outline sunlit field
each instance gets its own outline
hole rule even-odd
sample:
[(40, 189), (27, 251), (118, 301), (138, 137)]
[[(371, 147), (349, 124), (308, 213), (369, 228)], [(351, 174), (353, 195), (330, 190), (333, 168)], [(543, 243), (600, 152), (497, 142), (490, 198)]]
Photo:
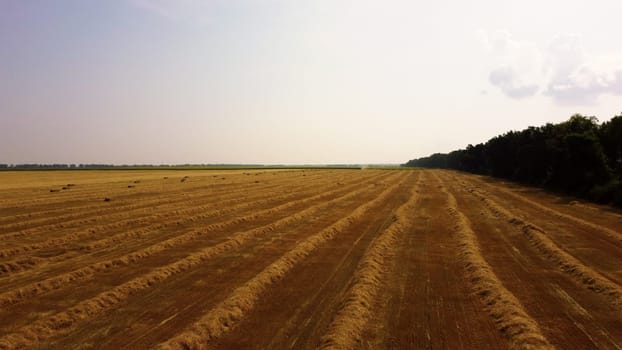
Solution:
[[(436, 170), (247, 170), (0, 172), (0, 348), (101, 349), (182, 349), (186, 348), (327, 349), (429, 348), (474, 349), (485, 343), (487, 349), (504, 349), (509, 347), (610, 348), (622, 343), (620, 308), (622, 304), (622, 216), (603, 207), (565, 201), (542, 192), (476, 176)], [(573, 316), (560, 320), (559, 313)]]

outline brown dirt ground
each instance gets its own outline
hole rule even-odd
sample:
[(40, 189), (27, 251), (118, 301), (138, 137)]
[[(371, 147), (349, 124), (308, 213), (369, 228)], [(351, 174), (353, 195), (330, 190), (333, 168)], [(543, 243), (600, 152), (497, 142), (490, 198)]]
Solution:
[[(538, 227), (557, 249), (618, 290), (622, 290), (622, 223), (619, 211), (480, 176), (437, 170), (323, 170), (283, 171), (81, 171), (0, 173), (0, 349), (153, 349), (193, 328), (203, 348), (232, 349), (309, 349), (334, 347), (321, 342), (334, 330), (337, 314), (342, 325), (356, 315), (343, 313), (353, 308), (352, 291), (369, 289), (372, 301), (356, 302), (357, 315), (369, 315), (362, 328), (353, 326), (349, 334), (356, 349), (495, 349), (520, 348), (519, 334), (501, 325), (500, 319), (512, 319), (512, 310), (491, 304), (488, 295), (502, 289), (523, 312), (523, 321), (557, 349), (622, 349), (622, 307), (614, 296), (591, 288), (536, 246), (516, 222), (492, 209), (491, 204), (520, 221)], [(461, 253), (461, 232), (472, 232), (478, 257), (488, 265), (492, 283), (484, 294)], [(377, 246), (377, 238), (399, 221), (396, 239), (385, 242), (372, 280), (359, 280)], [(294, 265), (271, 277), (271, 266), (328, 229), (319, 245), (290, 261)], [(209, 334), (195, 329), (206, 314), (236, 301), (229, 317), (217, 320)], [(255, 276), (269, 277), (249, 300), (230, 300), (241, 287), (253, 285)], [(454, 208), (466, 220), (458, 223), (448, 208)], [(407, 203), (412, 203), (405, 214), (399, 211)]]

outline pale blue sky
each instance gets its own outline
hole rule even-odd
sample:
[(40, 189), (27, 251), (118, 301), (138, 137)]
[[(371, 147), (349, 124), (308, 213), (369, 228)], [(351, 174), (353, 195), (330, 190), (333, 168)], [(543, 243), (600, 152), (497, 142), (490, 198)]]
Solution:
[(0, 163), (399, 163), (435, 152), (443, 152), (481, 142), (505, 131), (564, 120), (574, 113), (594, 115), (604, 121), (622, 112), (622, 48), (619, 24), (622, 1), (446, 1), (424, 2), (402, 1), (191, 0), (61, 1), (0, 0)]

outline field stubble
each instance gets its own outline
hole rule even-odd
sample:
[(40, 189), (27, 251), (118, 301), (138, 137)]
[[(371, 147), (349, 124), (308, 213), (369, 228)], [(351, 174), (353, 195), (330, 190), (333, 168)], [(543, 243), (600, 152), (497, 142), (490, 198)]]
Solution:
[(620, 215), (609, 208), (562, 203), (553, 196), (480, 177), (436, 170), (323, 170), (283, 171), (191, 171), (166, 174), (152, 171), (104, 172), (65, 172), (46, 178), (45, 172), (14, 174), (1, 173), (0, 204), (0, 349), (42, 348), (161, 349), (209, 348), (396, 349), (406, 348), (487, 349), (622, 348), (621, 285), (622, 248)]

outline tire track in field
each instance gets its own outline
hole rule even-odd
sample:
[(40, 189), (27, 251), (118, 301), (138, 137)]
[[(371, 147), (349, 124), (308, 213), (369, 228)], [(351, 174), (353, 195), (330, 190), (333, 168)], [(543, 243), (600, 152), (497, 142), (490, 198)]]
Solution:
[[(139, 239), (150, 235), (172, 226), (182, 225), (192, 222), (220, 216), (242, 210), (277, 202), (286, 201), (296, 197), (291, 195), (279, 196), (265, 200), (266, 194), (262, 194), (259, 199), (235, 205), (236, 200), (220, 202), (225, 208), (208, 211), (203, 211), (213, 205), (178, 210), (168, 213), (164, 216), (174, 218), (163, 221), (158, 217), (153, 216), (149, 219), (158, 223), (121, 232), (109, 237), (82, 244), (74, 249), (67, 249), (61, 254), (43, 258), (34, 256), (18, 258), (0, 263), (0, 277), (16, 273), (30, 270), (44, 263), (52, 263), (58, 261), (69, 262), (71, 258), (63, 259), (69, 252), (80, 250), (86, 252), (91, 252), (117, 244), (126, 243), (128, 239)], [(132, 219), (122, 222), (118, 222), (77, 232), (64, 235), (60, 237), (47, 240), (40, 243), (31, 244), (0, 250), (0, 257), (20, 255), (31, 253), (56, 247), (80, 240), (102, 235), (114, 228), (119, 229), (131, 222), (138, 225), (144, 223), (144, 218), (136, 220)], [(193, 214), (197, 212), (202, 212), (198, 215)]]
[[(234, 190), (242, 190), (241, 185), (250, 189), (255, 189), (257, 185), (253, 176), (253, 179), (223, 183), (214, 182), (202, 183), (205, 181), (218, 181), (210, 179), (200, 179), (195, 182), (194, 179), (181, 186), (176, 183), (158, 183), (153, 185), (154, 190), (150, 191), (145, 191), (142, 187), (146, 185), (142, 185), (128, 193), (123, 187), (123, 196), (115, 201), (121, 204), (114, 207), (102, 208), (102, 204), (96, 205), (87, 205), (87, 210), (76, 208), (64, 207), (61, 212), (71, 211), (72, 213), (62, 216), (58, 216), (35, 219), (29, 219), (34, 213), (18, 214), (26, 217), (30, 221), (26, 222), (22, 220), (14, 225), (23, 225), (28, 224), (33, 225), (42, 220), (48, 222), (66, 221), (73, 217), (84, 217), (90, 214), (100, 214), (103, 209), (111, 214), (125, 210), (157, 206), (168, 204), (172, 195), (176, 195), (180, 199), (176, 202), (181, 202), (195, 198), (208, 198), (210, 195), (204, 195), (205, 191), (213, 191), (214, 195), (226, 193), (230, 193)], [(99, 198), (109, 193), (112, 186), (118, 185), (124, 187), (127, 183), (117, 184), (103, 183), (104, 188), (96, 191), (90, 196), (86, 198), (82, 195), (76, 194), (76, 197), (70, 197), (55, 204), (62, 204), (69, 202), (73, 199), (78, 199), (89, 200), (88, 204), (92, 204), (93, 197)], [(287, 183), (296, 183), (296, 179), (292, 177), (283, 178), (280, 176), (275, 180)], [(308, 177), (311, 179), (322, 178), (321, 174)], [(272, 185), (264, 186), (265, 179), (261, 179), (262, 187), (275, 187)], [(133, 201), (140, 196), (140, 204)], [(7, 225), (0, 225), (0, 229), (6, 229)], [(37, 227), (33, 227), (32, 230), (36, 232)], [(162, 196), (163, 192), (167, 194), (167, 197)], [(149, 195), (149, 200), (143, 197)], [(192, 193), (200, 193), (196, 196)], [(191, 185), (194, 181), (196, 185)], [(96, 210), (89, 212), (92, 209)], [(31, 229), (24, 229), (27, 231)]]
[(609, 349), (618, 349), (622, 339), (622, 321), (619, 309), (613, 308), (605, 297), (586, 288), (572, 277), (560, 269), (536, 248), (524, 235), (520, 226), (515, 225), (497, 214), (459, 184), (452, 181), (451, 188), (460, 202), (464, 204), (465, 215), (473, 219), (472, 224), (477, 230), (481, 250), (495, 270), (497, 275), (507, 287), (523, 304), (529, 315), (539, 323), (548, 340), (560, 349), (588, 348)]
[[(188, 212), (184, 212), (187, 216), (183, 219), (175, 219), (163, 222), (160, 220), (155, 224), (147, 227), (119, 233), (110, 237), (82, 245), (75, 249), (81, 249), (89, 252), (98, 249), (105, 248), (117, 243), (127, 243), (127, 239), (135, 239), (145, 237), (157, 231), (170, 226), (176, 226), (234, 212), (235, 210), (255, 207), (259, 207), (286, 200), (290, 200), (301, 195), (300, 189), (313, 189), (312, 193), (318, 190), (316, 184), (310, 184), (300, 188), (291, 195), (284, 195), (242, 204), (235, 206), (227, 206), (224, 201), (220, 203), (224, 208), (222, 209), (204, 213), (200, 215), (190, 216)], [(46, 259), (36, 257), (20, 258), (0, 264), (0, 276), (7, 275), (29, 270), (34, 268), (38, 265), (44, 263), (52, 263), (55, 261), (61, 261), (66, 262), (70, 260), (62, 260), (62, 256), (69, 252)], [(68, 243), (81, 238), (88, 238), (90, 235), (90, 230), (86, 232), (79, 232), (74, 235), (50, 240), (41, 244), (29, 245), (22, 249), (21, 253), (28, 253), (40, 249), (49, 248)], [(353, 183), (349, 184), (347, 188), (354, 188), (356, 185), (371, 181), (379, 181), (390, 175), (388, 174), (379, 174), (373, 177), (366, 177), (362, 179), (357, 179)], [(18, 248), (10, 249), (3, 252), (19, 253)], [(267, 195), (262, 193), (257, 198), (263, 198)], [(104, 234), (97, 229), (98, 235)], [(337, 189), (344, 189), (340, 187)]]
[[(165, 184), (162, 184), (157, 192), (148, 192), (136, 189), (124, 191), (120, 198), (116, 195), (109, 195), (110, 187), (106, 190), (101, 190), (88, 197), (77, 195), (56, 203), (50, 202), (46, 204), (65, 205), (73, 200), (83, 199), (79, 202), (86, 205), (71, 207), (65, 206), (61, 209), (43, 211), (39, 213), (31, 213), (15, 215), (15, 217), (25, 217), (24, 220), (0, 225), (3, 237), (18, 237), (39, 232), (48, 227), (53, 227), (54, 223), (63, 222), (64, 226), (56, 226), (56, 228), (65, 227), (72, 223), (80, 223), (79, 219), (91, 216), (109, 216), (130, 210), (143, 209), (163, 205), (179, 203), (197, 197), (209, 197), (203, 194), (198, 196), (190, 194), (196, 191), (205, 191), (216, 190), (214, 184), (186, 188), (182, 190), (177, 187), (173, 189), (166, 188), (166, 192), (162, 191)], [(116, 198), (116, 205), (103, 207), (99, 199), (96, 205), (91, 204), (97, 199), (105, 196), (111, 196)], [(227, 193), (227, 189), (218, 189), (216, 193)], [(31, 217), (38, 214), (49, 215), (37, 218)], [(139, 204), (134, 201), (137, 197), (141, 197)], [(62, 215), (52, 215), (58, 211)], [(162, 196), (163, 192), (168, 196)], [(143, 198), (147, 195), (151, 198)], [(169, 187), (173, 184), (166, 184)], [(171, 198), (178, 198), (172, 201)]]
[(455, 221), (455, 228), (459, 241), (459, 249), (460, 258), (464, 263), (468, 278), (475, 292), (479, 296), (497, 327), (508, 339), (513, 349), (554, 349), (542, 332), (537, 322), (528, 315), (520, 301), (505, 287), (492, 268), (481, 254), (477, 237), (471, 228), (470, 222), (459, 209), (456, 199), (452, 193), (447, 190), (444, 184), (435, 173), (432, 173), (442, 185), (441, 190), (447, 196), (447, 210)]
[(96, 262), (81, 268), (20, 287), (0, 294), (0, 308), (22, 301), (53, 290), (68, 287), (68, 284), (89, 279), (96, 273), (135, 263), (145, 258), (182, 244), (199, 238), (213, 231), (222, 229), (270, 215), (277, 214), (295, 206), (329, 197), (347, 191), (353, 187), (359, 187), (355, 185), (342, 188), (293, 201), (270, 208), (255, 212), (251, 214), (226, 221), (212, 224), (200, 229), (190, 231), (164, 241), (125, 255), (104, 261)]
[[(76, 213), (80, 211), (84, 213), (94, 209), (101, 209), (101, 205), (92, 201), (93, 197), (100, 196), (104, 193), (109, 193), (112, 189), (120, 195), (117, 201), (124, 205), (131, 204), (127, 201), (139, 196), (148, 203), (153, 200), (162, 199), (157, 197), (165, 187), (171, 195), (180, 195), (190, 187), (194, 190), (204, 191), (216, 188), (217, 183), (202, 184), (198, 186), (177, 186), (171, 182), (161, 182), (157, 184), (147, 185), (142, 183), (139, 185), (124, 183), (103, 183), (96, 189), (91, 188), (87, 191), (81, 187), (73, 187), (69, 190), (51, 195), (47, 191), (45, 195), (45, 200), (40, 205), (34, 206), (29, 206), (25, 200), (16, 201), (15, 206), (20, 208), (21, 213), (14, 214), (0, 217), (0, 226), (4, 227), (11, 224), (28, 224), (27, 220), (30, 220), (29, 224), (33, 225), (38, 223), (42, 220), (47, 220), (69, 211)], [(131, 190), (126, 188), (131, 185), (135, 187)], [(15, 208), (3, 208), (9, 210)], [(57, 206), (60, 204), (64, 205), (61, 207)]]
[[(49, 186), (24, 188), (17, 191), (16, 196), (11, 203), (6, 203), (0, 206), (0, 208), (8, 210), (17, 209), (24, 214), (30, 214), (42, 206), (47, 207), (51, 204), (53, 205), (64, 204), (71, 202), (83, 203), (89, 205), (83, 201), (106, 194), (116, 193), (124, 195), (124, 198), (132, 198), (138, 195), (147, 196), (156, 195), (160, 192), (162, 186), (175, 189), (177, 193), (190, 189), (203, 189), (213, 187), (223, 188), (223, 186), (232, 186), (246, 181), (238, 182), (246, 177), (237, 174), (219, 175), (210, 176), (205, 174), (199, 174), (198, 177), (192, 177), (182, 185), (179, 184), (180, 177), (171, 178), (171, 180), (151, 179), (143, 179), (141, 174), (136, 174), (137, 178), (129, 178), (122, 180), (111, 181), (103, 175), (102, 178), (103, 182), (80, 184), (68, 190), (52, 195), (48, 192)], [(131, 191), (127, 191), (126, 185), (133, 183), (136, 179), (142, 183), (138, 187)], [(206, 186), (203, 184), (197, 184), (194, 180), (197, 178), (202, 182), (209, 180), (213, 181)], [(227, 181), (224, 182), (219, 179), (222, 176), (227, 176)], [(26, 198), (22, 194), (27, 191), (31, 195)], [(31, 199), (32, 195), (38, 195), (37, 199)], [(236, 181), (229, 181), (232, 177)], [(7, 191), (0, 191), (6, 195)], [(8, 205), (14, 205), (10, 208)]]
[[(229, 239), (214, 246), (207, 247), (184, 258), (167, 265), (159, 267), (147, 274), (136, 278), (87, 300), (81, 302), (65, 311), (34, 322), (30, 325), (23, 327), (17, 332), (0, 338), (0, 349), (15, 349), (26, 347), (35, 346), (41, 342), (54, 336), (64, 333), (77, 324), (96, 316), (122, 302), (132, 295), (156, 285), (175, 275), (198, 266), (203, 262), (238, 248), (255, 237), (259, 235), (271, 232), (278, 228), (306, 219), (323, 208), (329, 207), (336, 201), (341, 201), (358, 195), (368, 189), (364, 188), (353, 192), (349, 192), (342, 196), (313, 206), (283, 218), (270, 224), (247, 231), (235, 233)], [(335, 235), (338, 228), (345, 225), (343, 218), (338, 223), (323, 231), (324, 235)], [(370, 203), (383, 199), (395, 185), (385, 191)], [(368, 202), (354, 211), (360, 216), (360, 208), (369, 206)], [(328, 194), (320, 194), (315, 197), (319, 199), (329, 196)], [(369, 184), (370, 189), (375, 185)]]
[(420, 170), (423, 180), (417, 192), (419, 197), (415, 210), (411, 211), (411, 224), (400, 242), (387, 278), (386, 287), (379, 294), (379, 300), (372, 312), (372, 318), (363, 332), (360, 349), (450, 349), (461, 350), (481, 349), (484, 343), (487, 350), (509, 349), (509, 342), (502, 332), (499, 332), (491, 317), (483, 307), (479, 296), (473, 293), (471, 284), (466, 282), (464, 266), (458, 255), (459, 248), (457, 236), (451, 224), (453, 220), (446, 211), (446, 195), (439, 190), (439, 185), (432, 177), (429, 170)]
[[(215, 203), (225, 203), (234, 202), (237, 200), (224, 200), (224, 198), (217, 198), (215, 201), (198, 207), (193, 204), (185, 203), (184, 207), (191, 207), (183, 209), (176, 209), (168, 212), (166, 208), (158, 207), (158, 212), (152, 214), (145, 217), (128, 219), (91, 227), (62, 235), (57, 237), (34, 243), (28, 242), (26, 244), (0, 250), (0, 257), (8, 257), (25, 253), (31, 253), (38, 250), (54, 247), (82, 239), (86, 239), (107, 234), (111, 230), (117, 230), (125, 228), (127, 226), (144, 224), (146, 220), (151, 221), (165, 217), (186, 216), (182, 219), (172, 219), (145, 227), (141, 228), (142, 231), (147, 232), (167, 227), (172, 222), (187, 222), (193, 219), (198, 219), (210, 217), (217, 214), (226, 212), (226, 210), (215, 210), (205, 213), (204, 210), (213, 208)], [(134, 212), (125, 212), (123, 216), (136, 216)], [(86, 249), (92, 248), (90, 243), (82, 246)], [(269, 194), (262, 193), (258, 198), (267, 197)], [(197, 215), (191, 215), (198, 212), (203, 214)], [(248, 202), (251, 204), (255, 202)], [(47, 232), (40, 232), (44, 234)]]
[(6, 275), (23, 271), (35, 268), (38, 265), (46, 261), (47, 260), (43, 258), (33, 257), (24, 257), (26, 258), (21, 258), (3, 262), (0, 262), (0, 276)]
[(420, 179), (410, 191), (408, 201), (399, 207), (392, 218), (393, 222), (374, 240), (363, 256), (354, 274), (351, 286), (342, 301), (342, 306), (338, 311), (321, 340), (319, 349), (357, 349), (360, 345), (361, 336), (364, 328), (371, 318), (372, 308), (376, 301), (379, 290), (383, 288), (391, 262), (397, 248), (398, 239), (404, 232), (412, 221), (410, 214), (415, 208), (418, 198), (417, 191)]
[[(170, 192), (162, 192), (158, 193), (158, 198), (148, 200), (142, 199), (137, 203), (127, 199), (122, 200), (123, 204), (118, 205), (118, 199), (113, 207), (103, 203), (98, 199), (98, 205), (93, 206), (93, 210), (81, 211), (77, 211), (71, 208), (61, 210), (66, 213), (61, 215), (36, 219), (0, 226), (5, 233), (0, 234), (3, 239), (24, 237), (48, 232), (53, 229), (63, 229), (72, 228), (82, 224), (88, 224), (115, 219), (119, 217), (125, 217), (128, 212), (135, 212), (141, 210), (147, 213), (154, 207), (158, 207), (182, 205), (191, 200), (195, 201), (209, 199), (214, 195), (229, 194), (228, 190), (207, 193), (203, 192), (198, 195), (188, 195), (184, 192), (176, 193), (174, 198)], [(245, 189), (240, 189), (235, 192), (243, 192)], [(99, 196), (103, 199), (103, 194)], [(188, 189), (188, 191), (197, 191), (193, 190)]]
[[(28, 252), (67, 243), (73, 240), (106, 234), (106, 229), (116, 229), (123, 228), (126, 223), (142, 223), (150, 217), (142, 217), (139, 219), (128, 219), (89, 228), (75, 232), (70, 232), (62, 236), (50, 239), (43, 242), (30, 243), (26, 245), (9, 248), (0, 250), (0, 257), (7, 257), (19, 254), (21, 251)], [(177, 214), (187, 216), (191, 216), (194, 212), (199, 212), (212, 207), (216, 204), (222, 205), (224, 200), (244, 200), (249, 198), (239, 198), (238, 190), (232, 193), (226, 193), (221, 197), (214, 198), (209, 194), (203, 197), (213, 199), (206, 204), (196, 207), (196, 203), (188, 203), (188, 199), (180, 199), (180, 203), (184, 202), (184, 208), (166, 213), (167, 208), (159, 206), (157, 212), (150, 216), (158, 218), (163, 212), (169, 215), (173, 215)], [(290, 190), (294, 193), (302, 188), (310, 189), (313, 185), (302, 185), (292, 189), (288, 188), (286, 192)], [(259, 198), (270, 195), (272, 193), (265, 193), (259, 188), (260, 193), (252, 198)], [(134, 212), (126, 212), (122, 214), (125, 216), (133, 216)], [(278, 188), (280, 185), (269, 186), (269, 189)], [(249, 191), (242, 190), (242, 194)], [(322, 183), (319, 185), (324, 185), (327, 183)]]
[[(516, 217), (521, 218), (536, 226), (542, 231), (546, 233), (547, 237), (562, 249), (584, 264), (618, 285), (622, 286), (622, 241), (618, 241), (601, 232), (559, 217), (538, 208), (522, 202), (500, 191), (494, 186), (481, 186), (477, 181), (470, 181), (472, 176), (464, 176), (464, 186), (479, 192), (502, 206)], [(604, 215), (593, 214), (584, 209), (574, 207), (563, 208), (579, 218), (589, 218), (594, 217), (594, 221), (605, 226), (617, 229), (618, 225), (617, 220), (608, 213)], [(553, 207), (553, 203), (542, 203)], [(498, 218), (506, 219), (498, 215), (494, 215)], [(622, 226), (618, 227), (622, 230)]]
[(566, 251), (557, 245), (554, 241), (550, 239), (545, 231), (531, 223), (517, 217), (504, 207), (483, 194), (472, 188), (467, 188), (468, 192), (476, 197), (488, 208), (497, 215), (505, 219), (510, 223), (520, 228), (522, 233), (537, 250), (548, 260), (552, 262), (560, 269), (574, 278), (578, 283), (595, 292), (606, 296), (613, 306), (619, 309), (622, 308), (622, 287), (583, 263)]
[[(7, 224), (9, 220), (22, 221), (37, 217), (41, 218), (70, 210), (72, 211), (97, 209), (101, 206), (92, 203), (92, 198), (112, 192), (116, 193), (121, 197), (116, 197), (121, 202), (133, 199), (139, 195), (144, 201), (156, 199), (165, 187), (170, 195), (180, 195), (187, 191), (225, 191), (231, 187), (252, 184), (254, 179), (236, 176), (234, 181), (224, 183), (206, 176), (201, 176), (197, 178), (191, 178), (183, 184), (179, 183), (180, 178), (168, 180), (148, 180), (144, 183), (139, 177), (140, 184), (136, 185), (133, 181), (125, 182), (101, 182), (95, 187), (91, 184), (83, 185), (79, 184), (65, 191), (51, 195), (46, 191), (39, 205), (29, 206), (23, 195), (15, 201), (14, 205), (20, 208), (21, 212), (0, 218), (1, 224)], [(126, 189), (128, 185), (136, 186), (131, 190)], [(58, 208), (57, 204), (63, 204), (63, 208)], [(50, 208), (50, 204), (54, 205), (54, 208)], [(3, 208), (8, 210), (16, 208)]]
[[(54, 188), (58, 189), (62, 186), (59, 184), (49, 186), (37, 187), (29, 187), (18, 190), (16, 197), (9, 202), (1, 203), (0, 207), (7, 212), (13, 212), (13, 215), (20, 215), (34, 213), (44, 213), (50, 210), (50, 206), (67, 205), (82, 207), (91, 205), (87, 200), (104, 195), (119, 195), (126, 199), (130, 199), (138, 195), (146, 197), (151, 197), (158, 194), (163, 186), (179, 190), (186, 189), (196, 184), (179, 186), (179, 177), (175, 180), (146, 180), (139, 175), (137, 179), (129, 179), (122, 181), (112, 181), (103, 175), (101, 181), (96, 183), (80, 184), (75, 184), (71, 187), (56, 193), (50, 194), (49, 189)], [(141, 182), (134, 188), (129, 191), (127, 185), (135, 185), (134, 180)], [(11, 195), (5, 191), (0, 191), (6, 196)], [(226, 183), (214, 182), (221, 185)], [(81, 176), (76, 174), (78, 178)]]
[[(207, 203), (217, 203), (212, 197), (221, 195), (232, 196), (239, 193), (246, 193), (251, 189), (255, 191), (264, 191), (281, 187), (285, 185), (296, 184), (292, 179), (285, 179), (285, 184), (272, 184), (257, 186), (255, 182), (244, 183), (242, 188), (235, 187), (207, 193), (201, 192), (197, 195), (191, 194), (201, 190), (202, 187), (197, 188), (195, 187), (177, 192), (178, 197), (171, 197), (171, 194), (167, 192), (158, 192), (159, 197), (152, 200), (141, 199), (138, 203), (132, 202), (122, 205), (108, 206), (102, 208), (102, 204), (95, 206), (95, 210), (75, 213), (75, 210), (63, 210), (66, 211), (71, 211), (71, 213), (53, 217), (48, 217), (40, 219), (12, 224), (16, 227), (27, 225), (31, 226), (41, 222), (41, 225), (31, 227), (17, 231), (8, 231), (0, 235), (4, 239), (8, 239), (47, 233), (54, 229), (66, 229), (81, 225), (127, 217), (127, 213), (143, 209), (144, 212), (149, 213), (153, 207), (158, 207), (158, 209), (165, 209), (164, 206), (176, 207), (180, 205), (186, 206), (188, 201), (196, 201), (210, 199)], [(0, 225), (0, 229), (4, 231), (11, 229), (11, 225)]]
[[(513, 191), (505, 189), (499, 186), (493, 186), (494, 188), (516, 200), (524, 203), (540, 210), (560, 219), (569, 221), (578, 226), (598, 232), (605, 235), (618, 242), (622, 242), (622, 234), (604, 226), (567, 214), (561, 212), (555, 209), (532, 200)], [(493, 185), (487, 184), (485, 186), (491, 186)]]
[[(240, 209), (251, 209), (255, 207), (263, 207), (271, 205), (276, 202), (287, 201), (297, 197), (301, 194), (305, 194), (317, 192), (318, 183), (313, 185), (301, 186), (292, 190), (293, 194), (272, 196), (272, 192), (267, 195), (271, 198), (265, 198), (267, 194), (263, 193), (250, 198), (246, 197), (245, 200), (251, 199), (251, 202), (236, 203), (240, 200), (219, 201), (219, 206), (223, 208), (209, 212), (205, 212), (199, 215), (193, 215), (193, 211), (186, 212), (185, 210), (180, 210), (176, 214), (185, 216), (180, 219), (175, 219), (163, 222), (159, 221), (155, 229), (160, 229), (172, 224), (181, 225), (192, 222), (211, 217), (219, 216), (230, 213), (234, 213)], [(91, 250), (107, 247), (115, 243), (120, 243), (133, 238), (141, 238), (145, 236), (143, 230), (138, 231), (124, 232), (113, 236), (82, 245), (82, 249)], [(352, 188), (369, 181), (369, 177), (364, 179), (358, 179), (353, 184), (349, 184), (346, 188)], [(144, 228), (145, 232), (154, 230), (152, 227)], [(331, 188), (325, 189), (325, 191), (333, 191), (332, 185)], [(380, 180), (381, 176), (373, 179)], [(337, 189), (343, 190), (343, 186)], [(314, 192), (306, 192), (312, 190)], [(322, 186), (327, 184), (321, 184)]]
[[(138, 219), (128, 219), (67, 233), (57, 237), (34, 243), (27, 242), (26, 244), (0, 250), (0, 257), (9, 257), (27, 253), (31, 254), (37, 251), (56, 247), (77, 241), (100, 237), (110, 233), (110, 230), (121, 230), (129, 226), (131, 231), (122, 232), (111, 237), (105, 238), (98, 241), (81, 245), (81, 249), (92, 249), (105, 246), (110, 242), (118, 241), (116, 238), (139, 236), (168, 227), (173, 223), (176, 225), (224, 214), (247, 206), (258, 205), (264, 202), (271, 202), (265, 198), (269, 197), (271, 193), (264, 193), (243, 204), (214, 210), (206, 211), (213, 208), (215, 203), (198, 206), (186, 203), (187, 208), (164, 212), (159, 211), (147, 217), (142, 217)], [(131, 229), (131, 225), (139, 225), (157, 220), (157, 224)], [(282, 195), (270, 199), (277, 201), (293, 197), (292, 195)], [(241, 200), (225, 200), (219, 203), (228, 205)], [(164, 221), (158, 220), (166, 217), (174, 217)], [(123, 215), (134, 216), (132, 211)], [(158, 210), (165, 210), (165, 208), (158, 208)]]
[[(381, 186), (371, 187), (360, 195), (322, 207), (307, 219), (254, 238), (241, 247), (203, 264), (198, 268), (170, 279), (156, 288), (129, 299), (123, 306), (108, 313), (61, 337), (55, 338), (45, 343), (60, 349), (74, 343), (86, 343), (97, 344), (102, 349), (149, 349), (180, 332), (190, 323), (200, 317), (206, 309), (210, 308), (230, 294), (234, 289), (256, 275), (280, 255), (288, 251), (301, 240), (319, 231), (333, 223), (362, 203), (373, 198), (387, 186), (385, 181)], [(368, 216), (340, 235), (330, 245), (323, 248), (290, 273), (286, 278), (278, 282), (258, 307), (240, 323), (238, 330), (255, 315), (262, 313), (263, 308), (282, 292), (280, 286), (290, 278), (307, 273), (297, 270), (308, 264), (314, 264), (322, 253), (333, 252), (336, 244), (348, 251), (355, 249), (351, 244), (354, 239), (364, 247), (378, 230), (372, 230), (371, 224), (367, 227), (369, 220), (378, 223), (378, 218), (387, 218), (387, 201), (382, 207), (377, 206), (373, 216)], [(271, 325), (281, 325), (285, 322), (270, 316)], [(284, 305), (285, 300), (281, 299), (275, 305)], [(242, 345), (228, 348), (247, 348)], [(159, 305), (156, 310), (150, 306), (155, 304)], [(392, 200), (403, 195), (391, 196)], [(229, 332), (227, 339), (235, 335)], [(101, 333), (101, 329), (106, 329), (106, 334)], [(351, 275), (346, 273), (347, 281)], [(264, 321), (259, 323), (268, 326)], [(259, 344), (254, 348), (262, 348)]]
[[(339, 308), (342, 296), (346, 293), (353, 275), (363, 255), (374, 239), (391, 224), (395, 210), (409, 198), (408, 189), (417, 181), (419, 173), (411, 171), (396, 192), (371, 210), (372, 215), (366, 215), (317, 250), (305, 260), (298, 264), (282, 279), (273, 284), (257, 305), (229, 332), (218, 338), (210, 347), (221, 349), (249, 348), (264, 349), (315, 349), (326, 329)], [(172, 329), (168, 328), (165, 335), (157, 337), (156, 342), (161, 342), (177, 334), (180, 327)], [(222, 300), (225, 296), (219, 296), (217, 300)], [(193, 320), (199, 316), (185, 319)], [(271, 320), (268, 324), (265, 319)]]
[[(125, 242), (129, 239), (141, 238), (154, 232), (165, 228), (171, 225), (179, 225), (225, 214), (241, 209), (267, 205), (276, 201), (287, 200), (299, 195), (301, 191), (296, 191), (294, 195), (285, 195), (264, 199), (266, 193), (262, 193), (254, 197), (261, 199), (232, 206), (225, 201), (220, 202), (224, 209), (215, 210), (197, 215), (190, 215), (196, 211), (203, 211), (202, 207), (185, 210), (179, 210), (173, 214), (178, 216), (183, 214), (185, 217), (181, 219), (174, 219), (163, 222), (160, 220), (155, 224), (142, 228), (120, 233), (97, 241), (81, 245), (80, 249), (91, 251), (92, 250), (111, 246), (112, 244)], [(25, 253), (57, 246), (81, 239), (87, 238), (92, 235), (92, 229), (102, 234), (100, 229), (91, 228), (89, 230), (70, 234), (40, 243), (0, 251), (0, 256), (14, 255), (20, 253)], [(0, 276), (8, 274), (31, 269), (42, 263), (52, 261), (52, 259), (45, 259), (33, 257), (27, 259), (22, 258), (0, 264)], [(307, 189), (313, 189), (317, 191), (317, 185), (313, 184), (300, 188)], [(361, 180), (358, 178), (355, 184), (361, 183), (371, 180), (368, 177)], [(382, 174), (371, 179), (381, 179), (388, 175)], [(54, 260), (58, 260), (59, 256), (54, 256)], [(237, 200), (230, 200), (234, 203)], [(115, 223), (109, 225), (115, 226)]]
[[(259, 228), (264, 231), (261, 231), (262, 232), (267, 232), (274, 228), (275, 225), (273, 224), (274, 225), (269, 225)], [(321, 196), (324, 197), (331, 195), (331, 193), (325, 193)], [(278, 222), (277, 224), (281, 223), (282, 224), (287, 223), (287, 221), (281, 221), (283, 222)], [(253, 231), (250, 233), (255, 233), (260, 232), (257, 230)], [(339, 191), (335, 191), (335, 193), (339, 192)], [(342, 192), (343, 192), (343, 188), (341, 191)], [(310, 213), (312, 212), (308, 212), (306, 213)], [(347, 191), (347, 188), (346, 189)]]
[(393, 185), (385, 190), (373, 200), (358, 207), (351, 213), (330, 226), (299, 243), (291, 250), (272, 263), (253, 278), (235, 290), (231, 295), (194, 323), (185, 331), (171, 339), (159, 345), (158, 349), (205, 349), (208, 343), (216, 339), (232, 328), (254, 308), (265, 291), (273, 284), (284, 277), (294, 267), (305, 259), (319, 247), (329, 241), (370, 211), (373, 207), (386, 200), (406, 179), (402, 178), (400, 182)]

